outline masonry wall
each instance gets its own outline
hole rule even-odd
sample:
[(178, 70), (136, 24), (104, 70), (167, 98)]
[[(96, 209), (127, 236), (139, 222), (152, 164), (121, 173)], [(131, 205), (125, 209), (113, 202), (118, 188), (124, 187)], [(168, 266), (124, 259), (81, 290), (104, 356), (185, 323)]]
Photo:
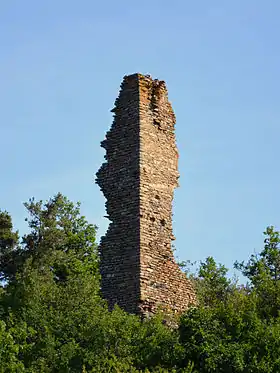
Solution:
[(175, 137), (175, 116), (168, 98), (166, 86), (163, 81), (153, 80), (149, 77), (141, 77), (139, 81), (140, 129), (140, 285), (141, 309), (143, 313), (154, 313), (157, 306), (167, 310), (182, 311), (190, 304), (195, 301), (195, 295), (191, 284), (175, 262), (171, 246), (174, 239), (172, 228), (172, 205), (174, 190), (178, 185), (178, 152)]
[(105, 236), (101, 238), (100, 247), (100, 267), (102, 279), (101, 286), (103, 295), (108, 302), (111, 309), (116, 303), (128, 312), (136, 313), (138, 309), (138, 300), (140, 296), (140, 269), (139, 265), (140, 261), (139, 196), (140, 177), (139, 166), (140, 146), (139, 129), (140, 125), (139, 116), (139, 88), (137, 74), (129, 77), (125, 77), (122, 83), (120, 93), (113, 108), (114, 118), (112, 126), (101, 145), (106, 150), (105, 161), (97, 173), (97, 182), (107, 200), (106, 205), (107, 214), (110, 221), (109, 227)]
[(174, 237), (172, 231), (172, 203), (174, 190), (178, 185), (178, 153), (174, 134), (175, 116), (169, 102), (165, 83), (139, 74), (135, 74), (124, 78), (118, 98), (115, 103), (113, 124), (111, 130), (107, 132), (105, 140), (101, 144), (106, 150), (106, 161), (97, 173), (97, 181), (107, 200), (106, 206), (110, 224), (106, 235), (101, 240), (100, 246), (102, 285), (102, 291), (111, 308), (116, 303), (129, 312), (147, 315), (155, 312), (158, 307), (175, 311), (182, 311), (195, 301), (193, 288), (175, 262), (171, 246)]

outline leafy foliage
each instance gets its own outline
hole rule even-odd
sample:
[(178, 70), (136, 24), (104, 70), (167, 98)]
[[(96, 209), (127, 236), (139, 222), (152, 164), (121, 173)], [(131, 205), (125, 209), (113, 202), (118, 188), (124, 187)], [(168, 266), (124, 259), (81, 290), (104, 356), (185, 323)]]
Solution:
[(280, 234), (271, 226), (265, 232), (264, 247), (260, 254), (252, 255), (247, 263), (236, 263), (235, 267), (249, 280), (244, 287), (228, 277), (227, 269), (210, 257), (200, 264), (197, 273), (189, 274), (196, 287), (199, 305), (190, 309), (177, 321), (178, 328), (167, 327), (164, 321), (165, 315), (159, 314), (143, 322), (138, 316), (127, 314), (117, 307), (110, 312), (100, 294), (100, 281), (98, 248), (96, 242), (96, 227), (89, 223), (80, 213), (80, 205), (71, 202), (60, 193), (45, 202), (32, 199), (25, 203), (28, 215), (29, 232), (20, 239), (18, 233), (14, 231), (11, 216), (6, 212), (0, 212), (0, 274), (2, 282), (0, 289), (0, 372), (61, 373), (121, 372), (125, 373), (174, 372), (188, 373), (229, 372), (257, 372), (279, 373), (280, 369), (280, 284)]
[(13, 277), (17, 270), (17, 261), (20, 257), (18, 254), (18, 247), (19, 239), (18, 232), (13, 232), (12, 219), (8, 212), (0, 210), (0, 281), (7, 280)]
[(279, 247), (280, 241), (280, 237), (279, 232), (275, 231), (274, 227), (268, 227), (264, 233), (265, 238), (264, 241), (264, 249), (258, 254), (253, 254), (247, 264), (235, 262), (235, 267), (240, 270), (251, 282), (251, 289), (255, 294), (257, 301), (260, 315), (265, 319), (278, 317), (280, 308), (280, 251)]

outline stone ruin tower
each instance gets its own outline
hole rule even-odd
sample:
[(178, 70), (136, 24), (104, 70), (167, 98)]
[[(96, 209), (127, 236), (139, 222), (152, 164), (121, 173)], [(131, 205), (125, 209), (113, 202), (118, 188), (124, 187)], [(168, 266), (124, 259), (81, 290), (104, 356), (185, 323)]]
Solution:
[(174, 188), (178, 187), (178, 153), (174, 135), (175, 116), (169, 102), (165, 83), (140, 74), (135, 74), (124, 77), (119, 95), (112, 110), (114, 117), (113, 125), (100, 145), (106, 150), (105, 161), (96, 175), (96, 181), (107, 199), (106, 208), (110, 223), (106, 235), (101, 238), (100, 248), (101, 290), (111, 309), (116, 304), (128, 312), (146, 316), (155, 312), (157, 308), (178, 312), (182, 311), (195, 301), (195, 295), (191, 283), (180, 270), (174, 259), (171, 244), (174, 239), (172, 231), (172, 204)]

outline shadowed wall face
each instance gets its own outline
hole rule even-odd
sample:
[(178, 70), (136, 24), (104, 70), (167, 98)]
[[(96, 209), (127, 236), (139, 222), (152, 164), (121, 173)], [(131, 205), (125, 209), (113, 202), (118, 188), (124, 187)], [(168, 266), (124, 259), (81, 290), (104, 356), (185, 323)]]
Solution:
[(189, 304), (195, 302), (195, 296), (191, 285), (175, 262), (170, 244), (174, 238), (172, 232), (172, 204), (174, 188), (178, 186), (178, 153), (174, 135), (175, 116), (169, 102), (165, 83), (139, 74), (135, 74), (124, 78), (121, 89), (113, 110), (115, 115), (112, 127), (101, 144), (106, 150), (105, 162), (97, 173), (97, 182), (107, 200), (106, 207), (110, 223), (107, 233), (101, 240), (100, 246), (102, 285), (103, 296), (108, 300), (110, 308), (116, 303), (128, 312), (146, 315), (155, 312), (158, 307), (175, 311), (181, 311), (187, 308)]
[(113, 124), (101, 145), (106, 151), (105, 159), (107, 160), (101, 167), (97, 174), (97, 182), (107, 200), (106, 205), (107, 212), (110, 222), (108, 230), (105, 236), (101, 238), (100, 249), (101, 286), (103, 295), (108, 302), (111, 309), (116, 303), (127, 311), (133, 313), (137, 312), (137, 300), (140, 296), (139, 269), (140, 256), (139, 205), (139, 189), (140, 185), (139, 160), (140, 151), (139, 134), (139, 88), (137, 75), (125, 78), (121, 86), (120, 94), (115, 103)]

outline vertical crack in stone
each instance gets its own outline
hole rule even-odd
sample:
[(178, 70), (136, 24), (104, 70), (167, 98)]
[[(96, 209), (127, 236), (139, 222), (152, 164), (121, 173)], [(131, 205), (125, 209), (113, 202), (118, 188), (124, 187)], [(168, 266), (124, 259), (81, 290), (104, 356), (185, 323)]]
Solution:
[(171, 242), (174, 238), (172, 231), (172, 205), (174, 188), (178, 187), (178, 153), (174, 134), (175, 116), (169, 101), (166, 87), (164, 81), (154, 80), (149, 76), (135, 74), (124, 77), (119, 95), (112, 110), (114, 117), (112, 126), (101, 145), (106, 150), (105, 161), (98, 172), (96, 181), (107, 199), (106, 206), (108, 217), (111, 222), (105, 236), (101, 238), (100, 249), (102, 284), (101, 285), (103, 294), (111, 309), (116, 303), (128, 312), (141, 314), (145, 316), (155, 312), (157, 308), (181, 312), (196, 300), (191, 283), (181, 271), (175, 261), (171, 247)]

